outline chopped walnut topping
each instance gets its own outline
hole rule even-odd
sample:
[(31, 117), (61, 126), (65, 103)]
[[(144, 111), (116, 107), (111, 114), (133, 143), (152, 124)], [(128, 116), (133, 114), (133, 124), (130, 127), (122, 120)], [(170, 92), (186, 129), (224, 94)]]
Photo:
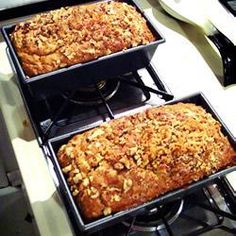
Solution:
[(72, 59), (76, 56), (76, 53), (72, 51), (69, 49), (65, 50), (63, 53), (67, 58), (71, 60)]
[(130, 169), (131, 167), (130, 160), (127, 159), (129, 158), (125, 158), (125, 157), (121, 159), (120, 158), (120, 162), (122, 162), (127, 169)]
[(105, 207), (103, 211), (103, 214), (106, 216), (110, 214), (111, 214), (112, 210), (110, 207)]
[(64, 151), (66, 149), (67, 145), (63, 144), (65, 145), (63, 145), (60, 147), (60, 151)]
[(94, 177), (92, 176), (90, 176), (88, 177), (90, 182), (92, 182)]
[(104, 132), (102, 129), (98, 129), (94, 131), (88, 138), (90, 140), (91, 140), (105, 133)]
[(87, 187), (89, 184), (89, 178), (85, 178), (82, 183), (84, 187)]
[(49, 38), (42, 36), (44, 35), (40, 35), (38, 36), (39, 38), (42, 42), (46, 42), (48, 39)]
[(120, 170), (124, 169), (124, 165), (121, 163), (115, 163), (114, 166), (115, 169)]
[(67, 166), (62, 169), (63, 173), (67, 173), (71, 171), (72, 169), (72, 165), (71, 164)]
[(65, 150), (66, 155), (70, 157), (73, 157), (70, 155), (72, 155), (74, 148), (72, 147), (67, 147)]
[(138, 149), (137, 145), (136, 147), (134, 147), (130, 148), (130, 155), (135, 155)]
[(80, 173), (79, 169), (75, 169), (71, 171), (73, 174), (77, 174)]
[(81, 179), (82, 181), (82, 177), (81, 173), (77, 173), (79, 174), (76, 174), (73, 178), (74, 183), (77, 184), (78, 184)]
[(125, 179), (123, 183), (123, 187), (124, 191), (125, 192), (129, 191), (131, 188), (133, 183), (131, 179)]
[(90, 194), (89, 194), (92, 199), (98, 198), (100, 194), (98, 190), (96, 188), (92, 187), (89, 189), (91, 190)]
[(120, 192), (122, 190), (116, 187), (112, 187), (108, 186), (107, 189), (107, 191), (112, 191), (110, 192), (116, 191)]
[(142, 160), (143, 159), (139, 158), (136, 163), (138, 167), (139, 166), (142, 164)]
[(116, 194), (112, 196), (111, 201), (114, 201), (119, 202), (121, 200), (121, 196), (117, 194)]
[(140, 155), (138, 154), (136, 154), (132, 157), (137, 161), (139, 158), (140, 160)]
[(100, 146), (101, 148), (101, 143), (100, 142), (96, 142), (95, 145), (95, 147), (99, 148)]
[(77, 196), (79, 193), (78, 189), (75, 189), (72, 193), (73, 196)]

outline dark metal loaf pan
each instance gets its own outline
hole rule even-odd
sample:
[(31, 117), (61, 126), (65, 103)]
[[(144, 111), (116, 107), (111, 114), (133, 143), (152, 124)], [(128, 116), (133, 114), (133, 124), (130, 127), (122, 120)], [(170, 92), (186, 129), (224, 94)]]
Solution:
[[(65, 178), (62, 172), (56, 156), (56, 154), (60, 146), (67, 143), (75, 134), (81, 133), (91, 128), (91, 126), (87, 128), (79, 129), (75, 132), (56, 137), (48, 141), (48, 150), (50, 154), (49, 157), (51, 159), (59, 184), (59, 189), (65, 204), (67, 211), (76, 230), (80, 232), (93, 232), (112, 225), (116, 223), (120, 222), (130, 217), (135, 215), (142, 214), (155, 207), (164, 203), (172, 201), (198, 189), (208, 184), (218, 177), (230, 172), (236, 169), (236, 167), (232, 167), (227, 169), (221, 170), (215, 173), (208, 177), (184, 187), (167, 193), (151, 201), (136, 207), (123, 211), (116, 213), (112, 215), (95, 220), (91, 222), (86, 222), (80, 212), (80, 209), (76, 205), (71, 194)], [(236, 144), (233, 136), (207, 100), (202, 93), (198, 93), (184, 98), (171, 101), (163, 104), (173, 104), (179, 102), (189, 103), (193, 103), (202, 106), (208, 112), (212, 114), (214, 118), (220, 122), (222, 126), (222, 131), (224, 135), (226, 135), (233, 146), (236, 150)]]
[(4, 26), (2, 29), (2, 33), (9, 48), (9, 53), (21, 84), (22, 83), (28, 86), (33, 96), (43, 96), (51, 93), (57, 90), (62, 91), (69, 90), (73, 90), (81, 86), (87, 86), (97, 81), (114, 77), (123, 74), (127, 72), (134, 71), (147, 66), (149, 63), (158, 45), (165, 41), (154, 25), (150, 21), (146, 15), (136, 4), (133, 0), (125, 0), (122, 2), (125, 2), (136, 7), (136, 8), (146, 20), (149, 27), (157, 39), (157, 40), (146, 45), (142, 45), (109, 55), (101, 57), (95, 60), (81, 64), (76, 64), (72, 66), (36, 76), (30, 78), (27, 76), (22, 68), (20, 60), (18, 57), (10, 38), (10, 35), (14, 29), (15, 25)]

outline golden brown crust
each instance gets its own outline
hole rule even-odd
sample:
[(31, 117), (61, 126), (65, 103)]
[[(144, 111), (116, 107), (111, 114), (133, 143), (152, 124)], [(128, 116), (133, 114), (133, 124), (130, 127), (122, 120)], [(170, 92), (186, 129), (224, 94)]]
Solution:
[(140, 45), (150, 43), (156, 39), (149, 29), (144, 18), (136, 10), (133, 6), (120, 2), (111, 1), (64, 8), (39, 15), (26, 22), (18, 24), (11, 35), (11, 39), (18, 55), (21, 60), (22, 66), (28, 76), (33, 76), (52, 71), (68, 66), (93, 60), (99, 57)]
[(72, 192), (78, 205), (86, 218), (91, 219), (126, 209), (146, 202), (160, 195), (198, 180), (213, 173), (222, 168), (235, 164), (235, 153), (226, 137), (220, 131), (221, 125), (200, 107), (189, 103), (179, 103), (156, 108), (152, 108), (144, 112), (114, 120), (103, 124), (99, 127), (73, 137), (67, 144), (62, 146), (58, 153), (58, 160), (66, 176)]

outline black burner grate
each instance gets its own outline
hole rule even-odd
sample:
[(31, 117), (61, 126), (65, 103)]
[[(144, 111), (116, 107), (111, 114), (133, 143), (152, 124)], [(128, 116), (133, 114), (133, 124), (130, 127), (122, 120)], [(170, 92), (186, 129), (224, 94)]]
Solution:
[[(162, 103), (173, 99), (173, 95), (169, 93), (159, 78), (152, 66), (150, 64), (145, 70), (153, 83), (147, 85), (140, 74), (136, 71), (130, 73), (106, 80), (106, 85), (101, 87), (99, 83), (95, 82), (92, 86), (92, 104), (91, 101), (90, 92), (83, 88), (78, 90), (66, 92), (62, 91), (47, 97), (38, 99), (33, 98), (27, 91), (24, 91), (27, 106), (37, 131), (43, 142), (56, 136), (75, 131), (79, 127), (83, 127), (92, 123), (103, 122), (109, 119), (113, 119), (116, 115), (125, 111), (131, 110), (144, 105), (150, 100), (151, 96), (156, 96)], [(81, 103), (76, 101), (80, 94), (83, 96), (83, 99), (88, 98), (89, 104), (85, 102)], [(108, 87), (109, 91), (106, 90)]]
[[(141, 231), (141, 227), (134, 227), (140, 225), (138, 217), (133, 217), (128, 220), (129, 224), (125, 223), (119, 224), (92, 235), (97, 235), (101, 236), (106, 235), (111, 235), (111, 231), (113, 236), (152, 236), (156, 235), (165, 236), (182, 236), (213, 235), (215, 236), (222, 235), (226, 236), (231, 235), (236, 235), (236, 215), (231, 212), (227, 206), (225, 200), (223, 200), (223, 206), (224, 210), (220, 209), (223, 207), (219, 203), (219, 197), (212, 196), (217, 192), (223, 198), (223, 191), (220, 187), (222, 183), (220, 179), (215, 182), (218, 184), (211, 185), (185, 197), (183, 200), (184, 201), (183, 208), (178, 217), (178, 218), (173, 221), (169, 221), (169, 215), (174, 214), (171, 210), (176, 211), (176, 209), (171, 207), (175, 202), (163, 206), (171, 211), (169, 212), (159, 210), (158, 223), (165, 227), (159, 227), (156, 224), (156, 231), (151, 230), (149, 231), (146, 229), (150, 226), (150, 222), (143, 226), (144, 228), (143, 232)], [(208, 190), (214, 187), (214, 194), (213, 194)], [(145, 214), (141, 217), (145, 220)], [(147, 219), (150, 216), (146, 215)], [(180, 202), (180, 199), (176, 201)]]

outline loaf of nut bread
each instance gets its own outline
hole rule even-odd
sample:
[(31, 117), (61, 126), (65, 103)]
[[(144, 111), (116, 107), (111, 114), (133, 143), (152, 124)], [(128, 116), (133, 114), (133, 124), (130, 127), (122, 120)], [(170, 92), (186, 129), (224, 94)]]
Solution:
[(167, 192), (187, 185), (213, 173), (220, 169), (235, 165), (236, 155), (228, 140), (221, 132), (221, 125), (208, 113), (202, 107), (189, 103), (177, 103), (156, 108), (152, 108), (137, 114), (113, 120), (89, 131), (76, 135), (66, 144), (61, 147), (58, 152), (58, 159), (76, 203), (86, 219), (93, 219), (133, 207), (151, 200)]
[(21, 61), (22, 66), (27, 75), (31, 77), (37, 75), (53, 71), (68, 66), (93, 60), (99, 57), (107, 55), (133, 47), (147, 44), (155, 40), (155, 37), (147, 25), (145, 20), (139, 12), (132, 6), (124, 2), (112, 1), (106, 1), (91, 4), (87, 4), (63, 8), (38, 15), (25, 22), (17, 24), (11, 36), (11, 39), (17, 54)]

